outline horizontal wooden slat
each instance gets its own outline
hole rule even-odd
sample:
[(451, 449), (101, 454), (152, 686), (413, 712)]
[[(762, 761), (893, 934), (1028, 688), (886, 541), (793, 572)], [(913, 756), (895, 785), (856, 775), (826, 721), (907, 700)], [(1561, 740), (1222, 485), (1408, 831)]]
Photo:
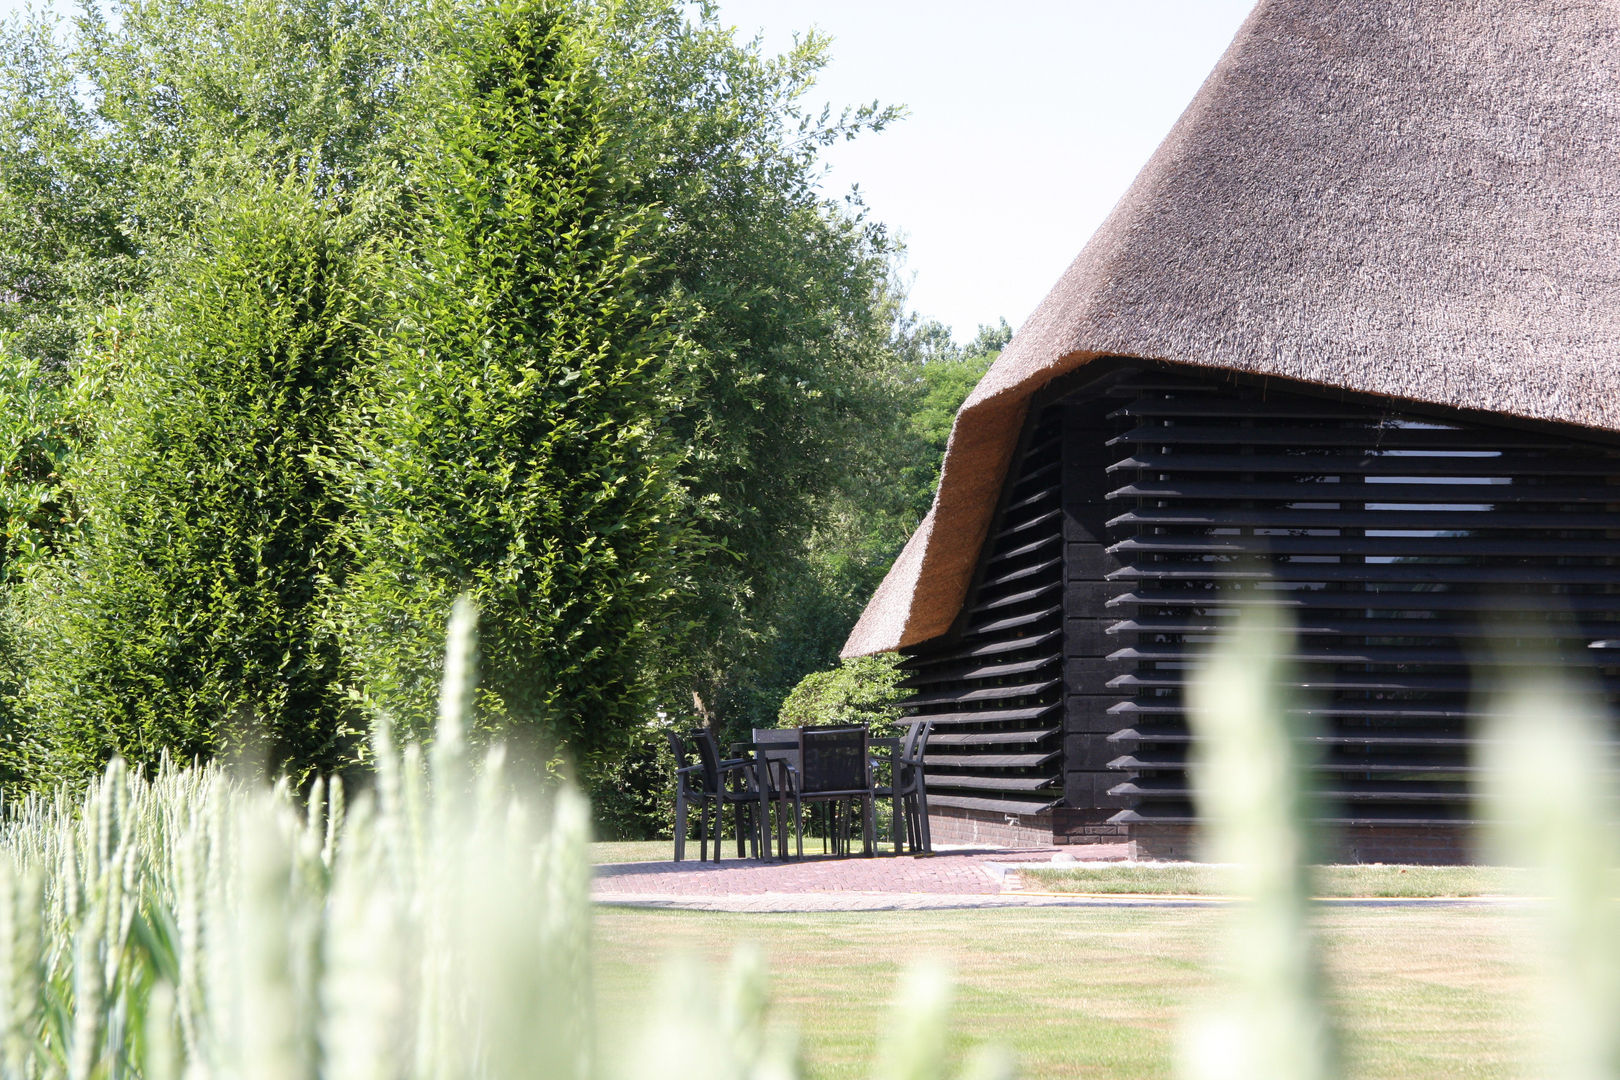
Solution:
[(1054, 629), (1047, 631), (1034, 633), (1026, 637), (1013, 637), (985, 642), (981, 641), (965, 642), (937, 654), (912, 655), (898, 665), (904, 671), (920, 671), (927, 667), (960, 662), (965, 660), (1027, 651), (1045, 646), (1052, 647), (1061, 635), (1061, 630)]
[[(1461, 676), (1439, 676), (1426, 674), (1404, 678), (1386, 673), (1358, 675), (1341, 672), (1302, 680), (1299, 685), (1307, 689), (1319, 690), (1464, 692), (1473, 688), (1472, 680)], [(1186, 680), (1173, 673), (1128, 673), (1110, 679), (1106, 686), (1116, 689), (1139, 688), (1181, 688)]]
[[(1378, 760), (1356, 761), (1329, 759), (1310, 763), (1309, 772), (1325, 774), (1370, 774), (1391, 773), (1421, 775), (1426, 774), (1441, 774), (1454, 775), (1481, 772), (1483, 767), (1470, 764), (1464, 756), (1455, 760), (1426, 762)], [(1108, 763), (1108, 768), (1118, 770), (1162, 770), (1185, 769), (1186, 760), (1169, 755), (1141, 752), (1119, 756)]]
[[(1124, 472), (1285, 474), (1305, 476), (1340, 476), (1343, 483), (1357, 483), (1364, 477), (1477, 478), (1508, 477), (1533, 478), (1608, 475), (1616, 471), (1618, 464), (1602, 457), (1546, 457), (1509, 453), (1491, 457), (1395, 456), (1365, 453), (1359, 448), (1349, 448), (1345, 453), (1240, 455), (1184, 452), (1158, 453), (1142, 450), (1109, 464), (1104, 471), (1111, 475)], [(1365, 487), (1370, 491), (1386, 485), (1370, 484)]]
[[(1544, 618), (1550, 598), (1544, 593), (1517, 593), (1496, 587), (1485, 593), (1417, 591), (1413, 589), (1389, 589), (1353, 592), (1341, 589), (1306, 590), (1260, 589), (1207, 589), (1200, 591), (1136, 586), (1114, 595), (1105, 605), (1109, 607), (1232, 609), (1254, 604), (1274, 605), (1289, 611), (1316, 610), (1456, 611), (1533, 614)], [(1561, 593), (1555, 600), (1560, 608), (1581, 613), (1620, 613), (1620, 596), (1589, 593)]]
[(1289, 509), (1259, 506), (1248, 508), (1137, 508), (1121, 513), (1108, 521), (1108, 528), (1157, 527), (1228, 528), (1247, 527), (1386, 530), (1396, 529), (1450, 531), (1473, 530), (1532, 530), (1538, 532), (1620, 530), (1620, 515), (1595, 511), (1587, 513), (1484, 510), (1439, 511), (1401, 506), (1397, 509)]
[(1003, 513), (1015, 514), (1029, 509), (1047, 500), (1055, 500), (1059, 492), (1058, 486), (1054, 484), (1040, 489), (1028, 495), (1019, 498), (1008, 504)]
[[(1295, 707), (1292, 712), (1305, 716), (1320, 717), (1385, 718), (1419, 718), (1427, 720), (1461, 720), (1477, 716), (1477, 712), (1466, 707), (1428, 703), (1372, 702), (1348, 700), (1341, 702), (1324, 702)], [(1183, 716), (1183, 705), (1168, 699), (1153, 698), (1140, 701), (1127, 699), (1108, 708), (1108, 714), (1128, 718), (1163, 716)], [(1160, 701), (1170, 701), (1161, 706)]]
[[(1353, 807), (1354, 813), (1328, 813), (1317, 819), (1321, 825), (1336, 827), (1361, 827), (1374, 826), (1397, 827), (1423, 827), (1441, 825), (1462, 828), (1477, 826), (1482, 823), (1453, 807), (1433, 807), (1422, 817), (1411, 812), (1375, 814), (1365, 807)], [(1133, 825), (1193, 825), (1197, 819), (1189, 812), (1174, 812), (1149, 804), (1138, 808), (1121, 810), (1107, 819), (1110, 824)]]
[[(1446, 734), (1405, 731), (1346, 730), (1301, 738), (1302, 743), (1321, 746), (1375, 746), (1395, 748), (1463, 748), (1477, 745), (1478, 740), (1463, 733)], [(1117, 730), (1107, 737), (1109, 742), (1139, 741), (1144, 743), (1187, 744), (1201, 741), (1201, 736), (1184, 730), (1140, 725)]]
[(987, 574), (980, 587), (990, 588), (1028, 579), (1036, 575), (1056, 570), (1061, 564), (1061, 557), (1055, 557), (1029, 566)]
[(1577, 486), (1465, 485), (1443, 485), (1394, 483), (1370, 485), (1337, 483), (1295, 484), (1269, 482), (1140, 480), (1109, 491), (1107, 499), (1145, 499), (1260, 500), (1291, 502), (1330, 503), (1417, 503), (1437, 505), (1499, 503), (1620, 504), (1620, 489), (1596, 485)]
[(905, 688), (920, 688), (941, 683), (974, 681), (1028, 674), (1058, 663), (1061, 658), (1055, 654), (1051, 654), (1019, 662), (1002, 662), (963, 667), (932, 668), (901, 681), (898, 685)]
[(1507, 564), (1490, 566), (1392, 563), (1374, 565), (1278, 562), (1264, 569), (1238, 563), (1231, 564), (1167, 562), (1132, 565), (1109, 573), (1106, 580), (1126, 582), (1175, 580), (1209, 582), (1336, 582), (1451, 583), (1499, 587), (1511, 585), (1608, 584), (1614, 579), (1615, 568), (1607, 566), (1572, 567)]
[(918, 707), (943, 703), (976, 702), (1034, 697), (1051, 690), (1059, 685), (1060, 679), (1050, 679), (1025, 684), (991, 687), (975, 690), (949, 691), (916, 695), (905, 700), (902, 705)]
[[(1316, 791), (1320, 798), (1348, 801), (1373, 801), (1389, 803), (1466, 803), (1470, 801), (1470, 793), (1461, 786), (1454, 790), (1441, 788), (1425, 789), (1416, 784), (1394, 786), (1354, 785), (1341, 782), (1320, 785)], [(1132, 796), (1151, 798), (1185, 798), (1187, 789), (1184, 782), (1137, 779), (1126, 781), (1109, 788), (1109, 794), (1117, 797)]]
[[(906, 721), (921, 720), (931, 721), (937, 726), (980, 724), (1026, 724), (1052, 714), (1061, 708), (1060, 703), (1009, 709), (985, 709), (962, 711), (923, 712), (906, 717)], [(913, 702), (902, 702), (901, 706), (910, 706)]]
[(1056, 481), (1056, 477), (1061, 465), (1061, 459), (1054, 454), (1052, 460), (1031, 468), (1026, 464), (1024, 473), (1015, 481), (1014, 492), (1020, 494), (1033, 485), (1038, 485), (1043, 491), (1049, 489)]
[(1027, 800), (974, 797), (935, 793), (931, 790), (928, 795), (929, 807), (956, 808), (989, 812), (1020, 817), (1033, 816), (1051, 809), (1056, 804), (1055, 800)]
[(1054, 533), (1022, 544), (995, 555), (990, 561), (992, 565), (997, 565), (1013, 560), (1026, 557), (1056, 545), (1061, 542), (1061, 534)]
[(948, 732), (931, 734), (928, 741), (928, 747), (940, 746), (949, 747), (976, 745), (1014, 745), (1038, 743), (1060, 732), (1061, 728), (1044, 728), (1025, 730), (961, 733)]
[(1057, 508), (1036, 516), (1022, 519), (1008, 526), (996, 535), (995, 540), (999, 541), (1030, 533), (1043, 527), (1053, 525), (1061, 516), (1061, 508)]
[[(1290, 628), (1299, 637), (1311, 637), (1448, 638), (1510, 643), (1514, 640), (1509, 628), (1492, 624), (1482, 619), (1473, 622), (1427, 618), (1384, 619), (1370, 618), (1351, 618), (1325, 620), (1308, 617), (1311, 621), (1297, 621)], [(1221, 633), (1230, 623), (1219, 619), (1175, 618), (1135, 618), (1121, 620), (1106, 627), (1105, 632), (1110, 635), (1134, 634), (1147, 635), (1208, 635)]]
[(1207, 424), (1146, 425), (1135, 427), (1106, 441), (1105, 446), (1138, 445), (1202, 445), (1231, 446), (1236, 439), (1249, 446), (1328, 447), (1375, 448), (1382, 451), (1403, 450), (1486, 452), (1542, 450), (1564, 451), (1569, 444), (1525, 434), (1492, 433), (1488, 436), (1469, 431), (1381, 427), (1363, 423), (1346, 426), (1284, 425), (1275, 422), (1288, 416), (1286, 409), (1280, 416), (1267, 416), (1268, 425), (1235, 429), (1231, 425)]
[[(1195, 556), (1202, 555), (1328, 555), (1354, 558), (1371, 557), (1436, 558), (1456, 560), (1467, 556), (1557, 558), (1614, 558), (1620, 551), (1620, 541), (1600, 539), (1504, 539), (1449, 536), (1419, 537), (1300, 537), (1296, 536), (1214, 537), (1178, 537), (1152, 536), (1129, 538), (1110, 545), (1107, 552), (1124, 560), (1141, 555)], [(1368, 568), (1364, 573), (1377, 574), (1376, 569)]]
[(1040, 584), (1025, 590), (983, 600), (968, 609), (971, 615), (976, 615), (1032, 602), (1044, 597), (1057, 594), (1062, 588), (1061, 582), (1054, 581)]
[[(1483, 661), (1481, 657), (1460, 649), (1407, 646), (1368, 647), (1332, 638), (1322, 641), (1317, 648), (1299, 648), (1280, 658), (1286, 662), (1310, 665), (1383, 665), (1402, 664), (1472, 668)], [(1620, 657), (1611, 649), (1588, 649), (1585, 654), (1553, 653), (1544, 656), (1528, 650), (1510, 651), (1490, 657), (1488, 663), (1497, 667), (1545, 667), (1548, 662), (1565, 667), (1589, 664), (1602, 659), (1605, 666), (1620, 664)], [(1197, 661), (1208, 653), (1207, 645), (1190, 643), (1185, 645), (1159, 644), (1122, 648), (1106, 656), (1110, 662), (1158, 662), (1182, 660)]]
[(1008, 616), (977, 624), (971, 624), (964, 632), (964, 637), (970, 637), (997, 634), (1033, 626), (1049, 619), (1054, 619), (1061, 614), (1062, 609), (1060, 605), (1055, 605), (1036, 611)]
[(925, 775), (931, 797), (934, 791), (967, 790), (1018, 792), (1033, 792), (1050, 786), (1057, 782), (1055, 777), (1024, 777), (991, 773), (977, 774), (966, 774), (951, 772), (930, 772)]
[[(972, 769), (995, 768), (1023, 769), (1036, 768), (1061, 756), (1059, 751), (1040, 753), (1014, 754), (935, 754), (931, 749), (924, 757), (925, 766), (929, 768), (955, 768)], [(952, 775), (938, 775), (934, 781), (947, 786), (955, 782)], [(1048, 783), (1056, 778), (1048, 778)]]

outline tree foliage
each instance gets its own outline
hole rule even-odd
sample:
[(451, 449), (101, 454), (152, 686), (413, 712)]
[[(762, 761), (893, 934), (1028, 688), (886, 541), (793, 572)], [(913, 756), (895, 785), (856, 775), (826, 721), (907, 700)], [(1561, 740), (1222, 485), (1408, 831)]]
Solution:
[(805, 99), (828, 55), (829, 40), (811, 32), (781, 57), (765, 58), (755, 43), (738, 43), (707, 5), (695, 15), (665, 0), (629, 0), (610, 8), (608, 64), (618, 126), (634, 135), (629, 147), (640, 182), (635, 197), (661, 209), (662, 227), (642, 236), (653, 286), (686, 306), (692, 346), (685, 354), (689, 391), (671, 418), (676, 436), (690, 449), (681, 473), (712, 555), (700, 566), (684, 610), (696, 633), (683, 665), (668, 681), (672, 708), (694, 691), (700, 714), (746, 725), (756, 703), (742, 690), (773, 651), (774, 621), (789, 596), (802, 592), (819, 524), (831, 503), (881, 451), (871, 436), (886, 429), (900, 412), (900, 388), (891, 377), (891, 306), (885, 297), (893, 244), (856, 198), (833, 200), (822, 191), (819, 153), (830, 144), (885, 127), (900, 111), (873, 104), (836, 113), (809, 108)]
[(365, 710), (384, 707), (424, 733), (447, 597), (469, 588), (485, 608), (483, 726), (526, 729), (579, 756), (600, 785), (653, 712), (744, 726), (772, 715), (805, 672), (824, 667), (927, 502), (949, 418), (974, 366), (937, 330), (901, 320), (891, 283), (896, 247), (858, 201), (824, 192), (820, 151), (899, 116), (874, 104), (837, 113), (805, 105), (829, 44), (812, 33), (779, 58), (734, 38), (711, 5), (662, 0), (93, 0), (71, 21), (26, 15), (0, 35), (0, 526), (1, 632), (0, 719), (17, 708), (18, 760), (44, 746), (53, 768), (72, 772), (107, 754), (214, 753), (253, 723), (270, 731), (272, 762), (295, 771), (338, 765)]
[(25, 704), (44, 723), (53, 773), (81, 774), (115, 754), (149, 763), (165, 751), (185, 759), (264, 739), (250, 751), (291, 772), (331, 768), (345, 760), (358, 724), (354, 709), (336, 693), (341, 661), (337, 642), (323, 629), (322, 586), (333, 570), (331, 527), (340, 510), (309, 455), (330, 439), (354, 354), (350, 237), (306, 181), (291, 179), (242, 192), (215, 212), (194, 250), (134, 309), (102, 335), (79, 375), (107, 377), (107, 394), (96, 403), (97, 441), (69, 464), (67, 479), (84, 519), (64, 557), (32, 575), (21, 601), (28, 665)]
[(603, 88), (586, 35), (577, 18), (558, 6), (508, 0), (465, 28), (436, 95), (444, 104), (412, 173), (422, 222), (386, 258), (388, 280), (355, 408), (348, 414), (332, 460), (353, 510), (342, 531), (354, 568), (338, 614), (364, 690), (414, 733), (430, 732), (437, 673), (430, 661), (450, 597), (469, 591), (484, 613), (480, 723), (537, 733), (554, 749), (591, 757), (622, 748), (627, 731), (650, 714), (660, 659), (682, 644), (681, 628), (667, 617), (701, 547), (690, 532), (677, 470), (681, 453), (664, 420), (678, 398), (678, 337), (664, 309), (645, 295), (644, 266), (636, 250), (648, 216), (626, 198), (627, 169), (602, 113)]

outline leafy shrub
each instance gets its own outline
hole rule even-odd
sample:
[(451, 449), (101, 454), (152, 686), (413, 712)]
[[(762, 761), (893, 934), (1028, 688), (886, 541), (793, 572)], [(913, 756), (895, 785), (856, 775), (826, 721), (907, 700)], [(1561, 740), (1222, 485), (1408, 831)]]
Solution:
[(632, 249), (643, 223), (618, 197), (627, 180), (603, 120), (602, 93), (587, 32), (569, 6), (512, 0), (474, 9), (451, 61), (438, 70), (440, 108), (414, 174), (422, 225), (384, 255), (377, 333), (331, 461), (353, 507), (341, 537), (357, 561), (339, 600), (337, 620), (364, 693), (415, 738), (429, 735), (437, 672), (432, 658), (439, 614), (458, 591), (472, 594), (485, 612), (484, 663), (476, 722), (532, 741), (542, 754), (604, 759), (623, 750), (636, 727), (652, 715), (652, 680), (682, 643), (682, 625), (666, 616), (696, 554), (676, 470), (679, 452), (661, 423), (676, 388), (672, 357), (678, 345), (662, 310), (643, 296), (642, 268)]
[(842, 725), (847, 724), (892, 725), (901, 717), (897, 702), (905, 695), (899, 684), (902, 675), (898, 667), (899, 657), (893, 653), (843, 660), (837, 668), (808, 675), (795, 686), (783, 704), (778, 720), (782, 727)]
[(332, 213), (307, 181), (288, 178), (222, 201), (200, 243), (143, 304), (126, 314), (77, 373), (85, 381), (116, 367), (118, 376), (94, 405), (97, 439), (67, 467), (67, 481), (82, 520), (64, 559), (38, 565), (21, 603), (27, 707), (46, 726), (54, 772), (70, 776), (92, 772), (114, 755), (150, 764), (166, 749), (181, 760), (246, 745), (266, 765), (299, 773), (330, 770), (348, 759), (358, 726), (355, 707), (338, 693), (341, 654), (324, 625), (322, 586), (334, 570), (333, 522), (341, 511), (310, 455), (330, 440), (355, 354), (348, 219)]

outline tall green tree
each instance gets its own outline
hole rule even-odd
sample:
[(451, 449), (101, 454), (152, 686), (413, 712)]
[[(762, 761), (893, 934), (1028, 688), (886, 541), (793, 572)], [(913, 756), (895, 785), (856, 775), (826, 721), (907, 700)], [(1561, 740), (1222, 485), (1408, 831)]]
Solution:
[(494, 0), (469, 7), (450, 39), (458, 43), (434, 76), (438, 111), (411, 176), (421, 221), (382, 266), (388, 283), (356, 407), (347, 417), (332, 460), (353, 508), (342, 534), (354, 567), (340, 603), (340, 624), (364, 692), (414, 734), (430, 729), (443, 616), (453, 595), (469, 591), (481, 609), (480, 723), (536, 735), (550, 751), (597, 759), (618, 750), (651, 712), (657, 675), (683, 645), (682, 625), (670, 615), (703, 546), (687, 529), (690, 506), (679, 480), (680, 447), (667, 422), (679, 399), (678, 338), (664, 309), (648, 295), (640, 238), (653, 223), (631, 191), (632, 165), (607, 117), (597, 44), (576, 11), (544, 0)]
[(687, 5), (665, 0), (624, 0), (602, 7), (611, 47), (605, 53), (615, 125), (632, 134), (637, 201), (661, 207), (661, 227), (641, 237), (654, 286), (683, 305), (691, 319), (687, 393), (671, 421), (690, 451), (681, 474), (714, 555), (700, 567), (685, 608), (698, 633), (681, 666), (666, 679), (668, 706), (746, 725), (756, 703), (742, 689), (772, 647), (772, 620), (805, 585), (806, 559), (829, 503), (873, 455), (873, 434), (899, 413), (899, 388), (890, 376), (888, 277), (893, 244), (853, 193), (839, 200), (824, 192), (820, 153), (831, 144), (881, 129), (901, 114), (874, 104), (835, 113), (808, 105), (808, 96), (830, 53), (827, 38), (810, 32), (780, 57), (766, 57), (757, 42), (739, 42), (711, 4)]
[(105, 350), (87, 355), (77, 376), (87, 381), (116, 375), (97, 404), (97, 441), (68, 465), (68, 480), (84, 519), (64, 557), (31, 573), (19, 604), (26, 666), (24, 704), (40, 725), (50, 774), (81, 775), (115, 754), (148, 763), (166, 751), (183, 758), (237, 748), (294, 774), (341, 765), (361, 722), (354, 707), (339, 694), (341, 652), (323, 624), (322, 585), (333, 569), (332, 525), (340, 511), (310, 455), (330, 440), (355, 354), (350, 219), (331, 210), (306, 179), (288, 178), (224, 195), (195, 248), (105, 336)]

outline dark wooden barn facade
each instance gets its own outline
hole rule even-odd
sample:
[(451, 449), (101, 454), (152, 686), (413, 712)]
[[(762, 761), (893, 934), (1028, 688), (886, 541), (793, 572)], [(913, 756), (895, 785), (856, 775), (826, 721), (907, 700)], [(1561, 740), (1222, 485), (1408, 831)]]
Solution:
[(1467, 854), (1472, 736), (1493, 680), (1510, 677), (1514, 664), (1554, 661), (1590, 673), (1592, 690), (1620, 705), (1620, 440), (1568, 425), (1530, 424), (1262, 379), (1128, 360), (1100, 360), (1049, 386), (1033, 402), (964, 606), (949, 632), (904, 650), (911, 711), (935, 721), (928, 759), (931, 798), (940, 836), (1071, 842), (1135, 840), (1141, 853), (1183, 855), (1192, 814), (1183, 765), (1189, 740), (1182, 690), (1198, 655), (1236, 604), (1281, 603), (1297, 625), (1300, 696), (1321, 734), (1320, 781), (1347, 857), (1446, 860)]
[(1190, 666), (1228, 612), (1258, 601), (1286, 605), (1298, 630), (1297, 678), (1321, 731), (1321, 780), (1349, 857), (1457, 858), (1469, 829), (1470, 746), (1483, 690), (1545, 653), (1592, 676), (1593, 691), (1615, 705), (1620, 648), (1620, 81), (1620, 6), (1593, 0), (1554, 5), (1477, 0), (1260, 0), (1207, 80), (1132, 185), (958, 411), (934, 503), (853, 628), (843, 654), (904, 653), (915, 713), (936, 718), (928, 770), (942, 839), (1135, 841), (1140, 852), (1182, 854), (1192, 820), (1183, 765), (1189, 742), (1181, 701)]

